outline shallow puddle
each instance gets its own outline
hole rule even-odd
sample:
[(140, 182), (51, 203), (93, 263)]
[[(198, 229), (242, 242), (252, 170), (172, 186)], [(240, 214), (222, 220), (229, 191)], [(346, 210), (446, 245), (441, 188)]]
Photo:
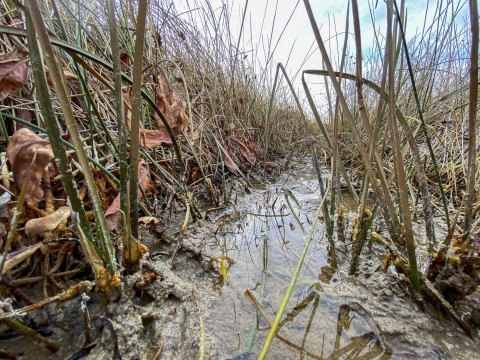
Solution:
[[(256, 299), (272, 322), (296, 267), (312, 222), (320, 196), (315, 176), (301, 178), (281, 178), (275, 183), (246, 197), (246, 204), (240, 204), (241, 219), (233, 224), (227, 231), (219, 231), (210, 245), (213, 252), (236, 259), (228, 271), (228, 277), (214, 294), (210, 293), (206, 287), (201, 293), (208, 302), (203, 310), (207, 334), (226, 355), (240, 359), (256, 358), (260, 351), (270, 326), (264, 316), (260, 315), (256, 326), (257, 308), (247, 292), (247, 288)], [(371, 318), (358, 302), (352, 301), (343, 296), (351, 293), (352, 289), (342, 279), (343, 273), (330, 267), (325, 230), (320, 220), (315, 230), (312, 242), (285, 314), (279, 326), (280, 330), (269, 351), (269, 357), (287, 359), (310, 357), (315, 359), (353, 357), (373, 358), (377, 356), (390, 357), (391, 350), (383, 341)], [(294, 187), (281, 186), (284, 180), (297, 183)], [(202, 281), (196, 283), (198, 290), (202, 289)]]
[[(360, 278), (348, 277), (347, 263), (342, 263), (335, 269), (331, 266), (323, 220), (319, 221), (298, 280), (267, 356), (272, 359), (364, 359), (417, 358), (468, 358), (477, 346), (452, 324), (443, 329), (455, 329), (445, 345), (443, 340), (432, 331), (421, 339), (415, 339), (415, 333), (442, 326), (437, 320), (419, 311), (394, 283), (390, 284), (389, 275), (383, 271), (380, 260), (374, 259), (360, 267)], [(311, 171), (305, 171), (310, 165), (296, 164), (301, 176), (281, 175), (276, 182), (237, 199), (237, 220), (232, 223), (224, 214), (219, 214), (217, 220), (222, 223), (208, 245), (215, 255), (227, 256), (235, 260), (228, 270), (228, 278), (220, 281), (213, 286), (200, 276), (194, 280), (198, 291), (208, 344), (215, 348), (219, 359), (254, 359), (258, 357), (270, 326), (264, 315), (258, 313), (252, 297), (258, 301), (269, 320), (273, 321), (296, 267), (317, 208), (320, 198), (316, 177)], [(466, 354), (455, 353), (461, 347)]]

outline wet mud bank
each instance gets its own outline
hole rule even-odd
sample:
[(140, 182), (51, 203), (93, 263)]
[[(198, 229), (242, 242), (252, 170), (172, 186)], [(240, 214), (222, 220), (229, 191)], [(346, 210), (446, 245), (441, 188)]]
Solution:
[[(143, 308), (160, 314), (150, 320), (148, 350), (153, 354), (152, 335), (162, 347), (162, 357), (179, 359), (196, 358), (201, 344), (200, 315), (204, 326), (204, 339), (205, 359), (256, 359), (263, 344), (270, 326), (293, 274), (320, 199), (317, 181), (309, 162), (297, 162), (290, 171), (281, 175), (269, 184), (254, 183), (255, 188), (248, 195), (241, 183), (233, 183), (230, 198), (236, 206), (208, 212), (208, 219), (203, 226), (192, 226), (183, 239), (182, 252), (175, 261), (174, 270), (166, 273), (163, 280), (182, 289), (180, 296), (170, 292), (165, 287), (156, 295), (146, 290), (153, 302)], [(314, 238), (277, 335), (270, 348), (267, 358), (278, 359), (312, 358), (317, 359), (419, 359), (471, 359), (476, 357), (480, 348), (478, 340), (470, 340), (454, 322), (447, 319), (441, 324), (433, 307), (429, 306), (423, 313), (410, 297), (403, 280), (391, 269), (386, 272), (377, 254), (384, 249), (364, 247), (357, 276), (348, 276), (353, 214), (348, 214), (345, 223), (346, 240), (336, 244), (337, 268), (332, 266), (324, 227), (321, 221), (314, 232)], [(158, 245), (158, 254), (147, 268), (168, 266), (171, 260), (168, 256), (172, 245), (154, 237), (150, 240)], [(223, 278), (220, 263), (222, 258), (227, 268), (227, 278)], [(265, 316), (258, 313), (252, 297), (260, 304)], [(420, 259), (425, 245), (420, 244), (418, 251)], [(384, 232), (380, 222), (376, 230), (380, 233)], [(192, 288), (196, 293), (198, 308), (192, 294)], [(146, 330), (139, 322), (138, 333)], [(138, 340), (138, 349), (142, 349), (142, 341)], [(325, 180), (330, 176), (324, 172)]]

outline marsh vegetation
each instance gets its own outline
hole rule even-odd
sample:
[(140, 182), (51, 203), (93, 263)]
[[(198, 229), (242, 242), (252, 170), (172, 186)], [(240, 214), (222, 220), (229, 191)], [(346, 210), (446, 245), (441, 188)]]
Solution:
[[(226, 358), (273, 357), (298, 358), (400, 358), (408, 356), (470, 358), (479, 349), (480, 297), (478, 271), (480, 264), (480, 185), (478, 130), (478, 8), (476, 0), (435, 2), (434, 17), (414, 36), (408, 34), (408, 9), (404, 0), (370, 1), (370, 14), (361, 14), (356, 0), (346, 1), (346, 28), (335, 35), (339, 45), (334, 50), (321, 34), (309, 1), (302, 4), (322, 60), (317, 69), (303, 69), (293, 79), (283, 64), (271, 62), (276, 47), (268, 33), (261, 48), (243, 49), (248, 18), (249, 0), (244, 3), (239, 34), (231, 31), (231, 11), (226, 4), (216, 9), (208, 0), (188, 2), (189, 10), (180, 12), (172, 1), (1, 0), (0, 5), (0, 100), (1, 160), (0, 211), (1, 335), (18, 337), (13, 342), (0, 341), (0, 357), (57, 358)], [(370, 15), (374, 38), (367, 55), (361, 40), (365, 17)], [(382, 7), (387, 18), (386, 27), (376, 27), (375, 9)], [(403, 328), (402, 342), (396, 340), (394, 329)], [(296, 91), (294, 84), (301, 77), (302, 91)], [(321, 81), (323, 93), (311, 90)], [(444, 331), (452, 334), (445, 346)], [(325, 317), (315, 316), (320, 307)]]

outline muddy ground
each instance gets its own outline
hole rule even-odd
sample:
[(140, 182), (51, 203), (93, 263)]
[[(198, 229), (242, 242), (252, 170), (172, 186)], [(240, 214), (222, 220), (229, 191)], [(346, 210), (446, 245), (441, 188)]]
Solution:
[[(246, 295), (247, 288), (261, 304), (268, 317), (273, 320), (293, 273), (320, 199), (316, 178), (309, 160), (296, 162), (290, 170), (263, 184), (251, 179), (250, 195), (246, 191), (242, 181), (229, 180), (229, 198), (235, 204), (216, 210), (202, 209), (209, 217), (201, 224), (190, 223), (187, 231), (181, 239), (181, 249), (171, 261), (179, 237), (177, 232), (185, 211), (166, 215), (156, 227), (142, 229), (142, 240), (152, 253), (142, 261), (142, 271), (123, 278), (121, 290), (110, 295), (114, 302), (94, 291), (66, 303), (54, 303), (31, 313), (33, 319), (52, 333), (49, 339), (62, 345), (61, 351), (53, 355), (18, 335), (0, 340), (0, 349), (13, 353), (23, 353), (23, 359), (69, 359), (127, 359), (153, 359), (161, 346), (161, 359), (196, 359), (203, 342), (206, 359), (255, 359), (261, 350), (269, 325), (261, 314), (255, 327), (256, 308), (250, 297)], [(477, 329), (475, 339), (468, 338), (460, 328), (448, 318), (441, 324), (433, 307), (429, 305), (423, 313), (409, 296), (404, 281), (391, 269), (384, 271), (382, 264), (383, 249), (378, 246), (364, 248), (357, 276), (348, 276), (352, 214), (346, 219), (346, 240), (336, 244), (338, 268), (332, 267), (323, 225), (317, 226), (312, 243), (276, 338), (271, 345), (268, 359), (475, 359), (480, 352)], [(97, 345), (89, 352), (78, 353), (86, 344), (83, 306), (88, 309), (91, 342)], [(223, 278), (216, 256), (222, 256), (227, 266), (227, 279)], [(439, 238), (446, 233), (439, 221), (437, 231)], [(384, 224), (375, 224), (377, 232), (384, 233)], [(203, 321), (204, 341), (200, 338)], [(423, 257), (421, 243), (417, 253)], [(228, 267), (227, 257), (234, 260)]]

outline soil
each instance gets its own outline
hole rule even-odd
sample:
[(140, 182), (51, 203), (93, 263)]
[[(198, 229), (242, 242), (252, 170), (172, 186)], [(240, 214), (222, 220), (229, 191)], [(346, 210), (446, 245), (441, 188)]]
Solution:
[[(242, 181), (231, 180), (229, 184), (229, 198), (235, 205), (212, 211), (202, 210), (209, 216), (202, 224), (190, 222), (186, 233), (179, 237), (177, 232), (185, 211), (165, 215), (163, 222), (155, 227), (142, 229), (142, 240), (150, 250), (150, 256), (143, 258), (140, 272), (124, 277), (119, 291), (111, 290), (110, 299), (95, 291), (88, 292), (89, 299), (79, 297), (65, 303), (54, 303), (30, 314), (37, 323), (47, 325), (53, 333), (48, 339), (63, 346), (57, 354), (52, 354), (19, 336), (0, 341), (0, 348), (11, 353), (24, 353), (22, 359), (153, 359), (161, 346), (161, 359), (196, 359), (199, 355), (203, 322), (205, 359), (256, 359), (263, 345), (269, 325), (263, 316), (259, 315), (258, 326), (253, 326), (257, 308), (246, 293), (247, 288), (254, 295), (269, 318), (273, 320), (295, 268), (320, 200), (320, 192), (310, 162), (299, 160), (286, 172), (263, 184), (251, 181), (256, 186), (247, 193)], [(336, 241), (337, 268), (332, 267), (323, 221), (315, 228), (314, 237), (282, 321), (278, 337), (273, 340), (267, 359), (476, 359), (480, 350), (477, 329), (473, 340), (466, 336), (462, 329), (448, 318), (441, 323), (434, 308), (428, 305), (423, 313), (410, 297), (404, 281), (391, 267), (386, 272), (382, 265), (384, 249), (376, 246), (364, 248), (356, 276), (348, 276), (349, 258), (353, 215), (347, 213), (345, 242)], [(84, 314), (81, 303), (89, 310), (91, 342), (97, 345), (89, 352), (77, 353), (85, 347)], [(227, 279), (223, 278), (218, 256), (222, 256), (227, 268)], [(422, 258), (426, 246), (419, 237), (418, 255)], [(181, 246), (172, 263), (172, 255), (179, 240)], [(384, 225), (380, 222), (374, 225), (379, 233), (383, 233)], [(438, 238), (445, 235), (439, 223)]]

